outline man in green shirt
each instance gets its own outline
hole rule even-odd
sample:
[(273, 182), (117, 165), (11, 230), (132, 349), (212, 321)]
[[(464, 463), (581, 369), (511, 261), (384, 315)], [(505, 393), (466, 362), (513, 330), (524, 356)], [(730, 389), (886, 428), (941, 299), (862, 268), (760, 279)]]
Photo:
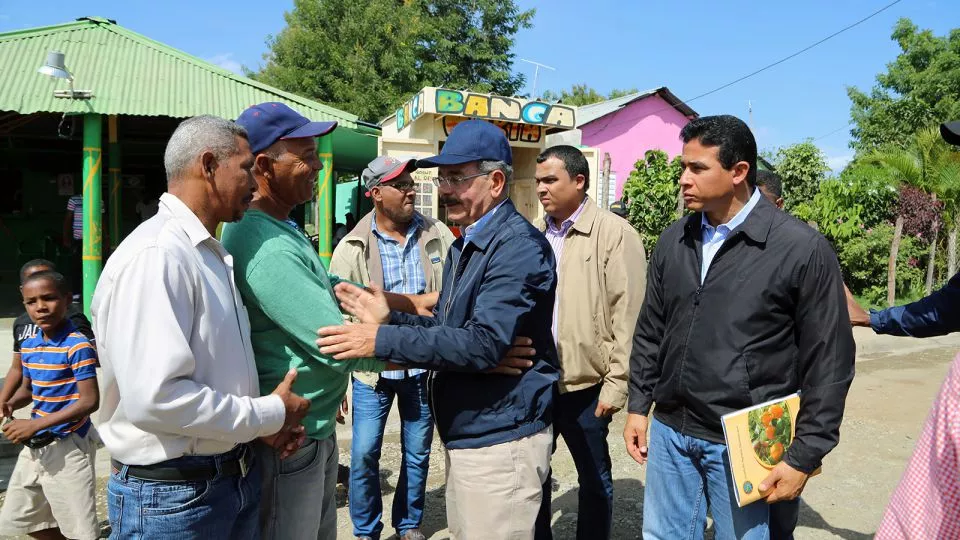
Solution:
[(252, 342), (261, 388), (274, 388), (292, 367), (299, 371), (293, 390), (311, 401), (310, 411), (303, 422), (308, 440), (300, 450), (282, 461), (274, 449), (262, 444), (258, 453), (263, 479), (261, 506), (261, 526), (263, 539), (336, 538), (335, 488), (338, 465), (335, 418), (353, 370), (381, 372), (387, 364), (371, 358), (357, 362), (340, 362), (320, 353), (315, 343), (317, 328), (344, 323), (329, 277), (306, 234), (288, 217), (293, 207), (312, 199), (322, 164), (318, 157), (315, 137), (326, 135), (336, 127), (336, 122), (312, 122), (281, 103), (263, 103), (246, 109), (236, 122), (247, 130), (255, 162), (253, 172), (259, 188), (243, 220), (224, 225), (222, 243), (234, 258), (236, 281), (249, 315)]

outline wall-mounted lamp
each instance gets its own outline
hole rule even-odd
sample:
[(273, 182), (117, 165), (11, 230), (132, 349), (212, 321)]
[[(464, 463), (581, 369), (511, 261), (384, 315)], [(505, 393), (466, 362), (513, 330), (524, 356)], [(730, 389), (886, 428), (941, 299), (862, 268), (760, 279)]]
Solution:
[(68, 79), (69, 90), (58, 90), (54, 91), (54, 97), (72, 99), (89, 99), (93, 97), (93, 92), (89, 90), (75, 90), (73, 86), (74, 77), (65, 66), (65, 57), (64, 53), (57, 51), (50, 51), (47, 55), (46, 61), (44, 65), (38, 69), (38, 73), (49, 76), (56, 79)]

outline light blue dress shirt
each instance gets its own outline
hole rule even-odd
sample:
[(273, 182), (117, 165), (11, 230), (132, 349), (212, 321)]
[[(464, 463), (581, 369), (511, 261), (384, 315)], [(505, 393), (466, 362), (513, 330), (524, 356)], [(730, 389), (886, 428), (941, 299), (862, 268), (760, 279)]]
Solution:
[(703, 243), (702, 250), (701, 281), (702, 286), (713, 259), (725, 241), (736, 228), (743, 223), (749, 214), (759, 201), (761, 196), (760, 189), (754, 188), (754, 192), (744, 207), (727, 223), (714, 227), (710, 224), (705, 213), (702, 214), (702, 239)]

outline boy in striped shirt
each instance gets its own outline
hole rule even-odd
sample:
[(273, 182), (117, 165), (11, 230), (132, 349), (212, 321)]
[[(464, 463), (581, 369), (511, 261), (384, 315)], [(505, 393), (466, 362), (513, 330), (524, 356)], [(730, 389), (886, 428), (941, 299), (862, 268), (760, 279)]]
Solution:
[(29, 316), (41, 331), (21, 344), (21, 359), (24, 383), (8, 403), (14, 411), (33, 402), (31, 420), (5, 420), (2, 431), (9, 440), (26, 445), (19, 456), (6, 493), (6, 499), (0, 511), (0, 535), (29, 535), (35, 538), (52, 538), (93, 539), (99, 536), (95, 503), (95, 432), (89, 417), (99, 406), (99, 394), (96, 379), (97, 356), (91, 341), (80, 333), (66, 315), (71, 298), (67, 282), (61, 274), (49, 270), (30, 275), (22, 284), (23, 301)]

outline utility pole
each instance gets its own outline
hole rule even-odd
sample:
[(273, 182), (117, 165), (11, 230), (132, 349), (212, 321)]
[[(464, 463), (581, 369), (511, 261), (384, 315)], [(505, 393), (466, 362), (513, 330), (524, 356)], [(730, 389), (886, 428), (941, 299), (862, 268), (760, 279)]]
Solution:
[(555, 68), (533, 61), (521, 58), (519, 60), (535, 65), (535, 74), (531, 92), (531, 99), (537, 99), (536, 89), (538, 81), (539, 71), (541, 67), (549, 70), (556, 71)]
[(604, 157), (602, 166), (603, 172), (602, 171), (603, 180), (601, 184), (602, 193), (598, 197), (598, 203), (601, 209), (609, 209), (610, 200), (610, 183), (611, 167), (612, 161), (609, 153), (604, 153)]
[(748, 100), (748, 106), (749, 122), (748, 126), (751, 130), (752, 131), (754, 123), (753, 118), (752, 101)]

